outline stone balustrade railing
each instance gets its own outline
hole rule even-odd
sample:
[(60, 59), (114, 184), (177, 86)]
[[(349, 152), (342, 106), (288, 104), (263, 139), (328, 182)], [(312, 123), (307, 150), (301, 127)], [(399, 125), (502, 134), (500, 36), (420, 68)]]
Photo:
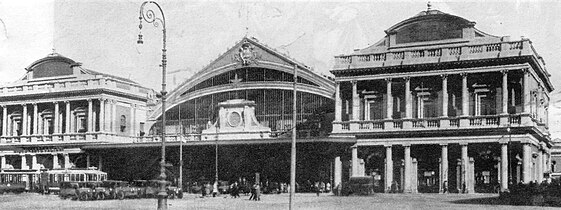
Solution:
[[(405, 50), (397, 51), (393, 50), (385, 52), (360, 55), (347, 55), (335, 56), (335, 65), (333, 70), (342, 70), (352, 68), (375, 67), (380, 67), (396, 65), (407, 65), (414, 64), (433, 63), (454, 61), (493, 58), (511, 57), (525, 55), (533, 55), (537, 58), (540, 58), (527, 38), (520, 41), (515, 41), (492, 43), (471, 45), (455, 46), (436, 48), (432, 48), (417, 50)], [(544, 65), (541, 61), (539, 65)]]
[(511, 115), (498, 115), (476, 116), (450, 117), (427, 118), (419, 119), (394, 119), (372, 120), (355, 121), (333, 122), (333, 133), (345, 133), (368, 132), (380, 132), (410, 130), (427, 130), (450, 129), (491, 128), (519, 127), (524, 126), (546, 127), (542, 124), (541, 124), (531, 117), (530, 114), (513, 114)]
[(53, 81), (37, 82), (37, 84), (25, 84), (10, 86), (0, 87), (0, 96), (22, 95), (27, 94), (39, 94), (60, 91), (78, 91), (92, 89), (97, 89), (101, 88), (110, 89), (122, 92), (126, 92), (145, 97), (149, 90), (149, 89), (133, 84), (124, 82), (110, 78), (100, 77), (102, 78), (96, 78), (80, 80), (58, 81)]

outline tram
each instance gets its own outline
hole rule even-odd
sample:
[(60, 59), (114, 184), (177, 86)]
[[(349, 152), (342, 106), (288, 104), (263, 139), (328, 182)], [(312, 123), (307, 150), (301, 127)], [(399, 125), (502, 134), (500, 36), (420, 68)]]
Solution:
[(78, 182), (99, 181), (103, 181), (107, 180), (107, 173), (96, 169), (94, 166), (89, 168), (81, 168), (59, 169), (54, 169), (50, 170), (42, 171), (40, 175), (40, 181), (39, 192), (43, 193), (48, 194), (52, 192), (56, 194), (60, 191), (60, 182)]
[(103, 181), (107, 180), (107, 173), (96, 169), (94, 166), (89, 168), (50, 169), (32, 169), (28, 170), (16, 169), (5, 169), (0, 172), (0, 194), (7, 193), (35, 192), (46, 193), (58, 193), (60, 190), (60, 182), (67, 181), (75, 182), (98, 181)]
[(40, 170), (32, 170), (10, 169), (5, 169), (0, 172), (0, 193), (2, 194), (11, 192), (14, 193), (19, 193), (38, 190), (37, 188), (40, 176)]

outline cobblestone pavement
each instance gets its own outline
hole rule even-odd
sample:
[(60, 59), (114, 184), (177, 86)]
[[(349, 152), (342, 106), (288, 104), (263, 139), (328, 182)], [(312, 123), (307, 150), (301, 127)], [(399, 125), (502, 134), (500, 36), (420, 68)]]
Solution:
[[(555, 209), (548, 207), (514, 206), (501, 204), (496, 195), (490, 194), (459, 195), (455, 194), (442, 195), (438, 194), (379, 194), (368, 196), (338, 197), (322, 193), (319, 197), (314, 194), (295, 194), (295, 209), (328, 210), (384, 209), (398, 209), (402, 210), (411, 209), (505, 209), (513, 210), (518, 209)], [(135, 199), (119, 200), (85, 201), (62, 200), (54, 195), (43, 195), (32, 193), (0, 195), (0, 209), (132, 209), (156, 209), (157, 203), (155, 199)], [(186, 194), (183, 199), (168, 200), (169, 210), (178, 209), (265, 209), (269, 210), (282, 209), (288, 209), (289, 194), (271, 195), (262, 195), (261, 201), (249, 201), (247, 196), (233, 199), (228, 196), (208, 197), (203, 198), (193, 194)]]

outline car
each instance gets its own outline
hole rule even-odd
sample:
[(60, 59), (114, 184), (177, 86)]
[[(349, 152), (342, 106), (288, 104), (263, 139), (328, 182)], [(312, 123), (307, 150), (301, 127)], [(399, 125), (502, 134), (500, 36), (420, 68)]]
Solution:
[(170, 182), (167, 182), (166, 188), (167, 190), (168, 198), (173, 199), (177, 197), (178, 198), (183, 198), (183, 192), (182, 188), (176, 186), (172, 186)]
[(114, 181), (114, 186), (115, 198), (122, 200), (122, 199), (129, 198), (138, 198), (140, 197), (142, 193), (140, 188), (133, 185), (125, 181)]
[(65, 199), (70, 198), (73, 200), (79, 200), (83, 201), (88, 200), (92, 200), (94, 197), (94, 189), (101, 183), (99, 182), (61, 182), (60, 185), (60, 189), (59, 196), (61, 199)]
[(70, 198), (74, 200), (78, 199), (78, 195), (77, 191), (79, 187), (79, 184), (76, 182), (60, 182), (60, 186), (59, 197), (62, 199), (66, 199)]
[(99, 200), (110, 199), (116, 199), (117, 197), (117, 189), (120, 185), (119, 183), (123, 181), (109, 180), (105, 180), (107, 181), (104, 181), (94, 189), (94, 195), (95, 199)]
[(153, 198), (157, 197), (158, 191), (158, 185), (157, 181), (151, 180), (135, 180), (131, 183), (133, 183), (133, 185), (139, 189), (139, 197), (146, 198)]

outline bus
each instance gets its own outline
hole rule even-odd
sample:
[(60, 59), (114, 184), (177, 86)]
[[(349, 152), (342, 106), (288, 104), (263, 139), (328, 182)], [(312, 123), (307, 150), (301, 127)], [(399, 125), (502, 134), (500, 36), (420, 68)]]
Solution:
[(12, 192), (13, 193), (19, 193), (23, 192), (34, 191), (38, 189), (38, 185), (40, 177), (40, 170), (32, 170), (34, 169), (29, 170), (11, 169), (5, 169), (0, 172), (0, 194)]
[(84, 182), (99, 181), (99, 182), (107, 180), (107, 173), (96, 169), (94, 166), (89, 168), (80, 168), (58, 169), (54, 169), (50, 170), (42, 171), (40, 175), (40, 183), (39, 192), (43, 193), (48, 194), (52, 192), (56, 194), (60, 191), (60, 182)]

